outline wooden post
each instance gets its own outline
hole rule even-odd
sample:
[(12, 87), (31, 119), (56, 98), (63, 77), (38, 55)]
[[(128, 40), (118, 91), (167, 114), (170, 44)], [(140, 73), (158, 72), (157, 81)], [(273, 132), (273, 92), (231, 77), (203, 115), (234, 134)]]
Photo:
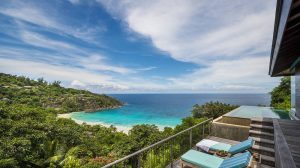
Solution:
[(170, 145), (170, 159), (171, 165), (170, 163), (171, 168), (173, 168), (173, 140), (171, 140)]
[(190, 141), (190, 150), (192, 147), (192, 128), (190, 131), (190, 139), (189, 137)]
[(204, 131), (205, 127), (203, 123), (202, 125), (202, 139), (204, 139)]
[(137, 167), (140, 168), (140, 154), (136, 157), (138, 157), (138, 160)]

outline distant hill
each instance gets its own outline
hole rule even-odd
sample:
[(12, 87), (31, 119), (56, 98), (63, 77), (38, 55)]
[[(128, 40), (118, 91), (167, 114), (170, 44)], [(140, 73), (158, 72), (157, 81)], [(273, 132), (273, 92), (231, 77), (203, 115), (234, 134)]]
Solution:
[(92, 93), (88, 91), (61, 87), (59, 80), (52, 83), (47, 82), (41, 78), (36, 81), (26, 77), (21, 76), (17, 76), (1, 73), (0, 74), (0, 100), (2, 100), (14, 104), (22, 104), (31, 106), (36, 107), (49, 108), (53, 109), (59, 113), (62, 113), (78, 111), (93, 111), (105, 109), (116, 108), (122, 105), (120, 101), (106, 95), (101, 95)]

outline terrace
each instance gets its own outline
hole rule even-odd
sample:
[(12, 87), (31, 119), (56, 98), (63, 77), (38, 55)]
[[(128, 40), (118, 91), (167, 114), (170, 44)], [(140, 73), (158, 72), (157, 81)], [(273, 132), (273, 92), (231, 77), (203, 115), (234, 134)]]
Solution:
[[(250, 119), (248, 118), (233, 117), (227, 118), (232, 114), (244, 108), (238, 108), (222, 116), (222, 117), (226, 117), (227, 122), (226, 125), (230, 125), (230, 127), (223, 126), (217, 127), (214, 125), (219, 123), (220, 118), (214, 120), (209, 119), (192, 127), (182, 131), (174, 135), (145, 148), (125, 157), (103, 167), (105, 168), (114, 167), (158, 167), (177, 168), (182, 167), (180, 160), (180, 157), (190, 149), (200, 150), (196, 148), (196, 144), (203, 139), (208, 139), (223, 143), (234, 145), (247, 138), (250, 137), (254, 139), (255, 143), (250, 150), (258, 156), (251, 161), (252, 167), (288, 167), (300, 167), (300, 160), (299, 156), (300, 152), (300, 147), (299, 143), (300, 137), (300, 130), (295, 129), (300, 127), (300, 121), (292, 121), (288, 119), (268, 118), (263, 117)], [(257, 107), (257, 113), (262, 113), (265, 111), (258, 111), (265, 108)], [(247, 127), (245, 132), (241, 131), (243, 127)], [(228, 124), (232, 121), (236, 122), (233, 124)], [(245, 123), (243, 120), (250, 120)], [(242, 122), (244, 126), (240, 126)], [(242, 127), (238, 129), (234, 127)], [(236, 125), (239, 121), (239, 125)]]
[[(143, 149), (107, 165), (103, 168), (116, 167), (155, 167), (159, 168), (164, 167), (181, 167), (180, 160), (181, 156), (190, 149), (196, 149), (195, 146), (198, 142), (205, 138), (229, 144), (235, 144), (250, 137), (254, 139), (255, 143), (250, 150), (258, 156), (252, 160), (251, 167), (264, 167), (293, 168), (300, 167), (300, 121), (294, 120), (290, 120), (288, 116), (284, 116), (285, 112), (279, 111), (266, 107), (247, 107), (243, 106), (214, 120), (210, 119), (196, 125)], [(270, 76), (294, 76), (295, 88), (291, 91), (295, 93), (294, 101), (295, 110), (292, 110), (291, 118), (296, 119), (300, 117), (300, 28), (300, 0), (278, 0), (277, 5), (274, 30), (273, 41), (269, 71)]]
[(200, 140), (206, 137), (210, 134), (210, 126), (213, 119), (208, 119), (196, 125), (167, 138), (145, 148), (125, 157), (115, 161), (103, 167), (103, 168), (118, 167), (149, 167), (149, 168), (156, 167), (158, 168), (163, 167), (169, 167), (173, 168), (177, 166), (178, 168), (178, 158), (183, 154), (190, 149), (195, 147), (196, 143)]

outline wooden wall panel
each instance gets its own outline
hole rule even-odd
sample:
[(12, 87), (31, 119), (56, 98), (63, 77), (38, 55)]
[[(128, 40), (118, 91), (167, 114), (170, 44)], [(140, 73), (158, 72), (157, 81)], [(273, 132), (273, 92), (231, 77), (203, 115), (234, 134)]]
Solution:
[(296, 115), (299, 119), (300, 115), (300, 64), (298, 63), (297, 67), (296, 65), (295, 81), (295, 103), (296, 111)]

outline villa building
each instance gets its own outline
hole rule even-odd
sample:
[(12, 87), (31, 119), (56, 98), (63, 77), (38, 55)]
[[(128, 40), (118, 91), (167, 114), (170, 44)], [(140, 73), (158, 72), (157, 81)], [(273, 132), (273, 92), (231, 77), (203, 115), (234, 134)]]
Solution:
[[(269, 73), (272, 77), (283, 76), (293, 76), (292, 79), (292, 107), (295, 107), (295, 109), (291, 110), (291, 119), (298, 120), (300, 116), (300, 0), (278, 0), (277, 5), (273, 38), (273, 40), (270, 63)], [(278, 121), (279, 124), (275, 127), (274, 125), (274, 132), (276, 136), (274, 137), (275, 143), (275, 154), (276, 162), (275, 166), (280, 168), (289, 167), (293, 168), (296, 167), (300, 167), (300, 121), (293, 121), (285, 122), (285, 124), (280, 124), (280, 121)]]
[(274, 30), (270, 64), (269, 69), (269, 73), (272, 77), (285, 76), (292, 76), (292, 92), (293, 96), (292, 97), (293, 106), (295, 107), (295, 117), (300, 117), (300, 0), (279, 0), (277, 6)]

